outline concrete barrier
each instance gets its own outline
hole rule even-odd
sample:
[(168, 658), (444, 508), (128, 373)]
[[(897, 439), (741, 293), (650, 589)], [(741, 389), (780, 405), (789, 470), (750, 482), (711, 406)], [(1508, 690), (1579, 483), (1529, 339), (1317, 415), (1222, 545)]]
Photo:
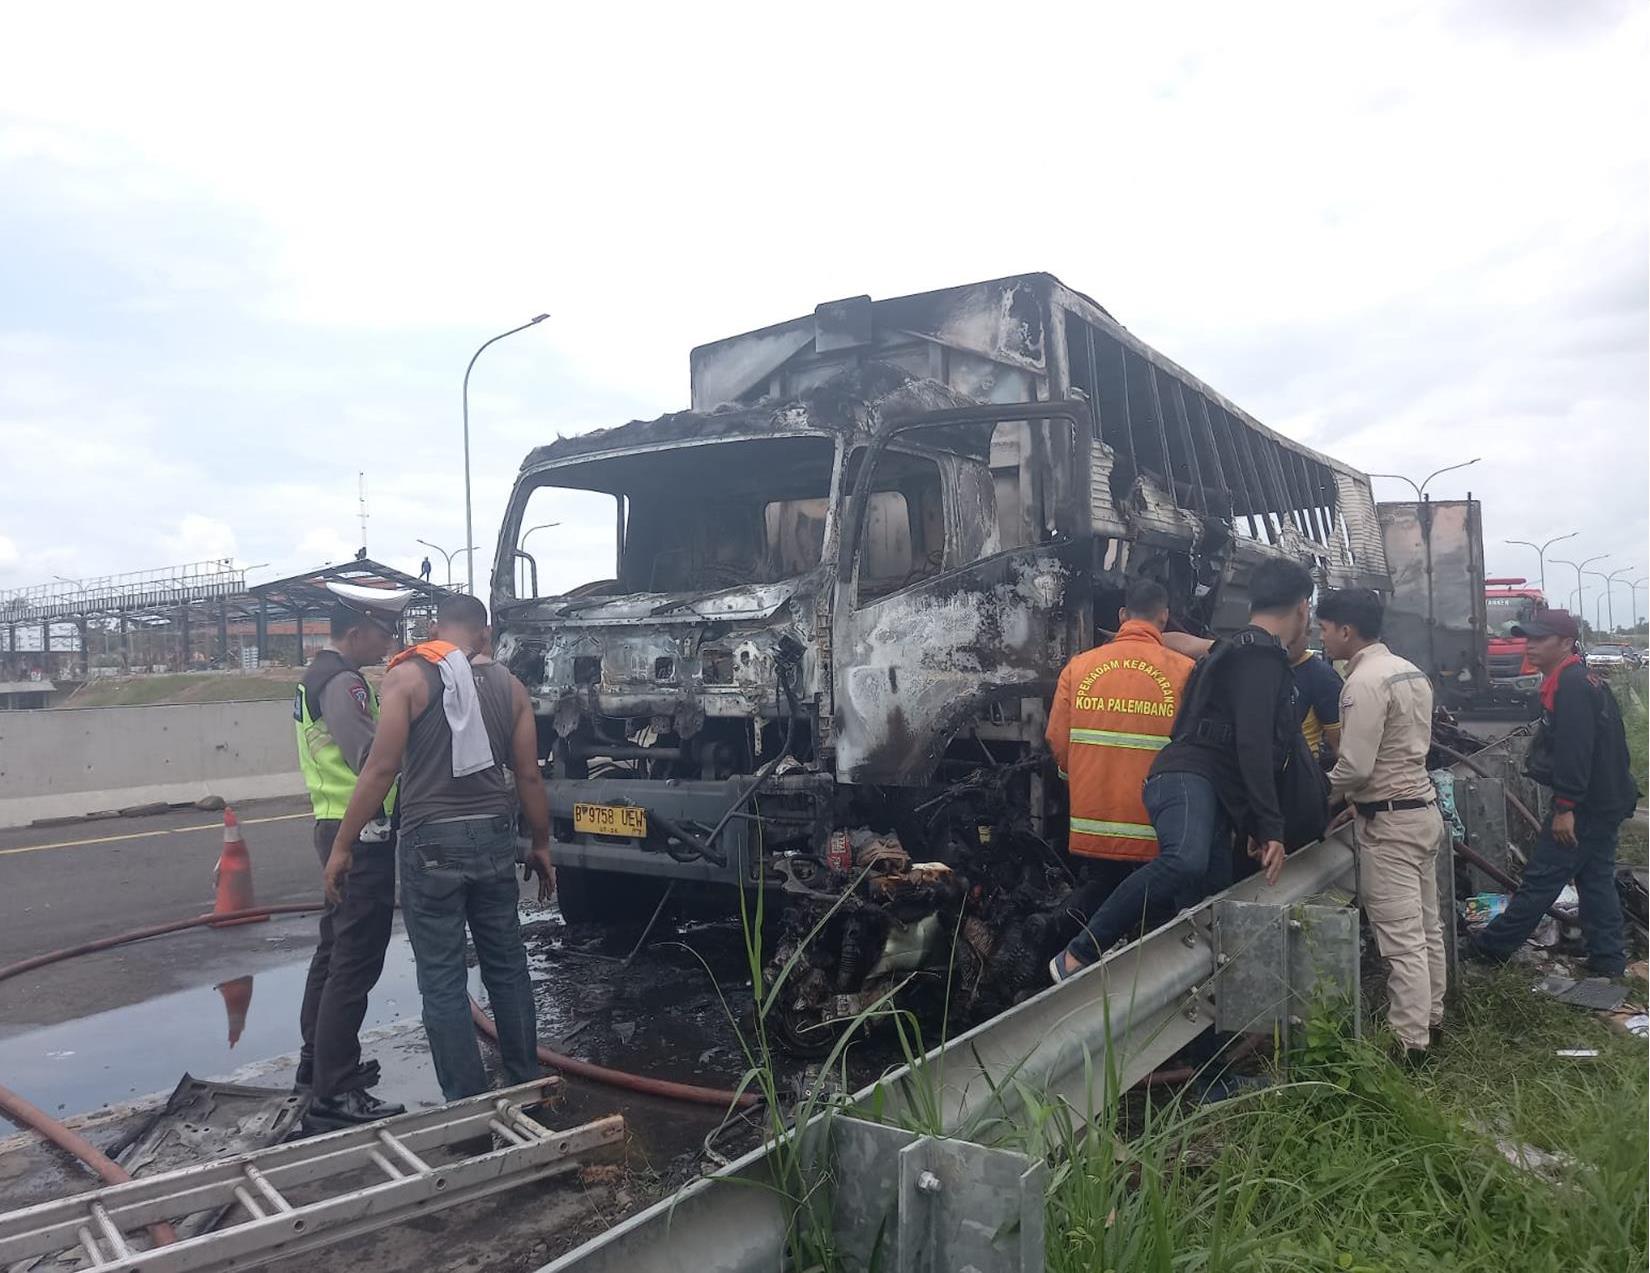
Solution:
[(305, 789), (297, 764), (291, 703), (284, 700), (157, 706), (129, 706), (0, 712), (0, 826), (20, 826), (41, 818), (68, 817), (147, 803), (192, 801), (211, 794), (234, 800), (297, 794)]

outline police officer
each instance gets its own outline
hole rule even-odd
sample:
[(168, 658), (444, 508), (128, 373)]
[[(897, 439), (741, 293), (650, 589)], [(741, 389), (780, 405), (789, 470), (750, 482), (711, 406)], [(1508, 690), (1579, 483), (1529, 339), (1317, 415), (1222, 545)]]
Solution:
[[(358, 1035), (370, 992), (381, 974), (392, 925), (395, 895), (395, 848), (390, 819), (395, 797), (392, 790), (379, 816), (361, 832), (340, 901), (325, 906), (320, 921), (320, 940), (310, 966), (300, 1013), (302, 1048), (296, 1086), (312, 1095), (306, 1119), (317, 1130), (370, 1122), (404, 1112), (404, 1107), (379, 1100), (368, 1091), (378, 1080), (377, 1062), (363, 1066)], [(313, 658), (295, 694), (297, 751), (315, 815), (314, 844), (323, 867), (373, 741), (379, 699), (360, 669), (381, 662), (396, 643), (401, 612), (414, 593), (329, 583), (335, 599), (331, 616), (331, 643)]]

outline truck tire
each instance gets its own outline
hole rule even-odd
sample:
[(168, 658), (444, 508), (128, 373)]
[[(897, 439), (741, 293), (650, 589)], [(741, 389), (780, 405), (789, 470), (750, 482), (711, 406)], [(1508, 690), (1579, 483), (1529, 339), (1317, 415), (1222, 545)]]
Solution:
[(556, 870), (557, 900), (561, 915), (567, 924), (616, 924), (647, 921), (663, 890), (663, 885), (650, 877), (578, 867), (561, 867)]

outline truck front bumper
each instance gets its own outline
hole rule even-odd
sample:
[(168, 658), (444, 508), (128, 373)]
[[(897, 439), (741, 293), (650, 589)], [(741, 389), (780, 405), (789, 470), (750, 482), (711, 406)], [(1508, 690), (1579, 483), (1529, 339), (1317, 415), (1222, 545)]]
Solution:
[[(694, 828), (701, 837), (714, 827), (753, 780), (748, 774), (720, 781), (617, 779), (548, 779), (545, 784), (550, 805), (554, 859), (557, 865), (679, 880), (731, 884), (758, 879), (751, 817), (749, 808), (730, 819), (713, 846), (724, 860), (719, 863), (694, 854), (681, 842), (673, 842), (657, 819)], [(645, 808), (651, 816), (646, 839), (574, 832), (572, 807), (577, 803)], [(763, 791), (769, 795), (815, 788), (827, 794), (833, 780), (826, 774), (800, 773), (774, 779)]]

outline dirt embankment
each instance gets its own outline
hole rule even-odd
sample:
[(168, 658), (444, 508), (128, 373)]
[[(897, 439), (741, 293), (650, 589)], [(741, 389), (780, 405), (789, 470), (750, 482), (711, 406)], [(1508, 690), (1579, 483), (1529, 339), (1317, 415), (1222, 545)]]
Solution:
[(187, 704), (284, 699), (293, 695), (298, 679), (298, 671), (286, 668), (274, 668), (248, 673), (205, 672), (100, 678), (89, 681), (58, 706), (75, 708), (133, 705)]

